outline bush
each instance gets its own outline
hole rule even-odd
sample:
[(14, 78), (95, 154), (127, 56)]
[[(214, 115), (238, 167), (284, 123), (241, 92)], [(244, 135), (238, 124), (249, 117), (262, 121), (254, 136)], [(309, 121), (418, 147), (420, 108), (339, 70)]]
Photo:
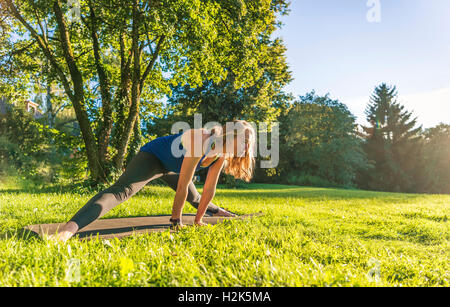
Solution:
[(57, 183), (64, 179), (72, 179), (82, 175), (85, 171), (86, 163), (83, 155), (74, 152), (75, 149), (83, 150), (79, 139), (71, 135), (62, 132), (55, 129), (51, 129), (46, 125), (35, 120), (31, 115), (21, 108), (11, 107), (6, 116), (0, 119), (0, 165), (2, 165), (1, 173), (13, 169), (22, 177), (36, 184)]
[(232, 176), (231, 175), (223, 174), (223, 182), (227, 188), (238, 189), (245, 188), (247, 184), (243, 181), (238, 179), (236, 179)]
[(317, 176), (306, 174), (301, 174), (299, 175), (289, 175), (287, 179), (287, 181), (289, 184), (305, 186), (324, 187), (337, 187), (337, 185), (328, 181), (327, 180)]
[(282, 184), (289, 176), (291, 181), (308, 185), (315, 183), (321, 186), (338, 186), (351, 187), (355, 185), (357, 173), (361, 170), (368, 169), (369, 164), (356, 130), (357, 126), (355, 118), (345, 105), (336, 100), (329, 99), (328, 95), (321, 97), (312, 92), (296, 101), (285, 116), (280, 117), (280, 163), (278, 170), (281, 174), (279, 178)]

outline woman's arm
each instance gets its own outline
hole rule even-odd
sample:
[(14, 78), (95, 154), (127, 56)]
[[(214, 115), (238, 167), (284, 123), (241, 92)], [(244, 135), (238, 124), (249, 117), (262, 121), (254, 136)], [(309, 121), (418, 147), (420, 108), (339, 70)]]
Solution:
[(214, 164), (210, 166), (205, 183), (201, 197), (199, 205), (195, 219), (195, 224), (202, 225), (202, 219), (207, 209), (208, 205), (213, 198), (215, 194), (217, 182), (223, 166), (225, 159), (224, 157), (220, 157)]
[(182, 211), (184, 204), (185, 204), (188, 192), (188, 186), (192, 179), (196, 168), (201, 158), (195, 155), (194, 152), (195, 148), (194, 144), (195, 144), (194, 140), (195, 134), (194, 130), (189, 130), (182, 136), (183, 142), (183, 146), (186, 150), (185, 156), (183, 160), (179, 176), (175, 197), (172, 210), (172, 219), (181, 219)]

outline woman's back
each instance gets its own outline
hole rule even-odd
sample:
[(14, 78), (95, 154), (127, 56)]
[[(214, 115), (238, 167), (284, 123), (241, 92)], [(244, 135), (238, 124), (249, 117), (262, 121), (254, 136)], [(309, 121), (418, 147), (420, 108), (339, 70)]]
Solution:
[[(182, 164), (186, 151), (181, 140), (183, 132), (180, 133), (157, 138), (148, 143), (141, 147), (140, 151), (148, 152), (153, 154), (160, 160), (163, 165), (167, 170), (172, 172), (179, 173), (181, 169)], [(209, 152), (210, 146), (208, 146), (208, 150), (202, 157), (197, 166), (196, 171), (202, 169), (201, 164), (208, 152)]]

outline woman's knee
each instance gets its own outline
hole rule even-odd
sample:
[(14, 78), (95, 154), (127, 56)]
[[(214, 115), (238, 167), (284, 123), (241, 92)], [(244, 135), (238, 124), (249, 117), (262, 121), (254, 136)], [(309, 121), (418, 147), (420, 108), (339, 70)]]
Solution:
[(139, 189), (132, 184), (123, 183), (119, 182), (117, 182), (111, 186), (105, 190), (104, 189), (104, 194), (110, 194), (114, 196), (115, 200), (119, 202), (120, 203), (125, 201), (135, 194), (136, 194)]

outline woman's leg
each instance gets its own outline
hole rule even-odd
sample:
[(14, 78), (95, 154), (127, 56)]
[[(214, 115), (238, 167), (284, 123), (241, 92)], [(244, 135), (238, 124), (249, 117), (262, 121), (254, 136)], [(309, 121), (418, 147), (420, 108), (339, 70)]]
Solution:
[(152, 154), (145, 152), (139, 152), (130, 162), (126, 169), (117, 182), (110, 187), (100, 192), (89, 200), (84, 207), (83, 207), (74, 215), (70, 221), (76, 224), (77, 231), (99, 218), (116, 206), (125, 201), (142, 189), (148, 182), (161, 176), (167, 172), (157, 157)]

